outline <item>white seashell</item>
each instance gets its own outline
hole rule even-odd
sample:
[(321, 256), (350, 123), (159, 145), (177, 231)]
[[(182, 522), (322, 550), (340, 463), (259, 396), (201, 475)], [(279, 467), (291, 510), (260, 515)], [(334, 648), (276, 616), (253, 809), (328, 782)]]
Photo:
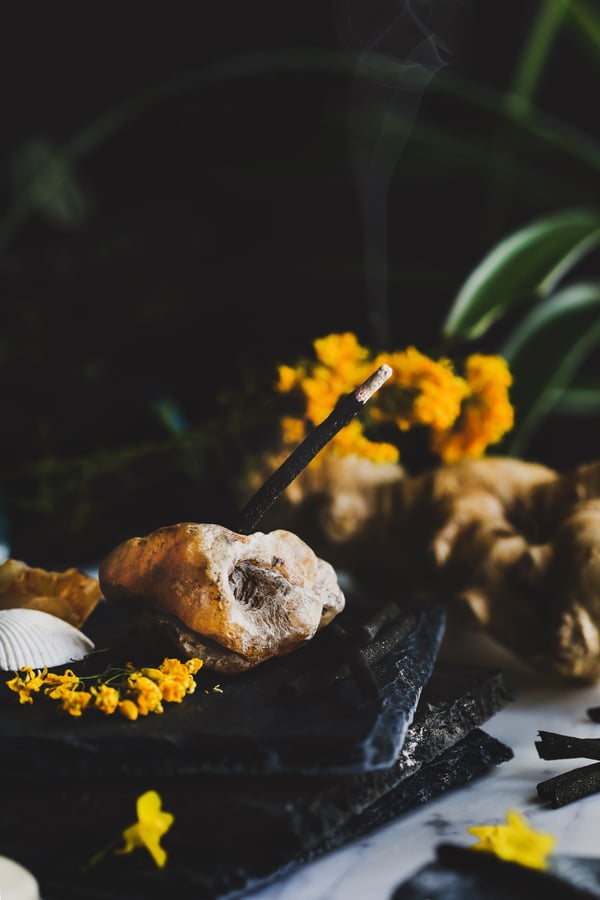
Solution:
[(52, 667), (83, 659), (95, 648), (94, 643), (84, 634), (65, 620), (44, 611), (24, 607), (0, 610), (0, 670), (15, 671), (26, 665), (32, 668)]

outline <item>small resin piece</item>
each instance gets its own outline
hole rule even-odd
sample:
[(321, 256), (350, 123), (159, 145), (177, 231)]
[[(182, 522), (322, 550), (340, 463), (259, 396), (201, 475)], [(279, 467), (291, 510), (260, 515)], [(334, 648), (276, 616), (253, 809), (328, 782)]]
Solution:
[(23, 607), (41, 610), (65, 620), (75, 627), (80, 628), (87, 619), (100, 599), (101, 593), (98, 580), (75, 568), (70, 568), (60, 573), (30, 566), (19, 560), (9, 559), (0, 565), (0, 609)]
[(379, 464), (357, 456), (326, 461), (322, 466), (302, 472), (265, 521), (265, 528), (286, 528), (296, 533), (339, 570), (346, 570), (369, 586), (376, 582), (424, 596), (444, 598), (450, 616), (484, 632), (526, 664), (549, 676), (590, 683), (600, 682), (600, 461), (582, 465), (564, 474), (543, 465), (514, 458), (493, 457), (461, 460), (410, 477), (399, 465)]

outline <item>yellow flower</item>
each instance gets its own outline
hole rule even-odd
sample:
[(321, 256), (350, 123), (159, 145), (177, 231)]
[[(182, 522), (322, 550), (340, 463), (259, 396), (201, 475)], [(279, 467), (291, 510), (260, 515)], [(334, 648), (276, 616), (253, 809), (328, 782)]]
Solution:
[(526, 821), (517, 811), (512, 810), (507, 813), (507, 824), (471, 827), (466, 830), (478, 838), (480, 843), (472, 845), (471, 849), (493, 853), (502, 859), (515, 862), (525, 866), (542, 870), (547, 868), (547, 856), (552, 852), (557, 840), (551, 835), (532, 830)]
[(160, 845), (161, 838), (169, 829), (174, 821), (174, 815), (161, 810), (162, 800), (156, 791), (150, 790), (139, 796), (136, 804), (138, 821), (123, 831), (125, 846), (115, 852), (119, 854), (131, 853), (136, 847), (145, 847), (149, 851), (157, 866), (164, 867), (167, 859), (167, 853)]
[(203, 661), (201, 658), (193, 657), (184, 662), (185, 667), (189, 670), (192, 675), (195, 675), (203, 666)]
[[(507, 393), (513, 379), (507, 364), (500, 356), (473, 354), (466, 360), (464, 377), (456, 373), (452, 360), (444, 357), (434, 360), (412, 346), (400, 351), (380, 353), (374, 357), (352, 332), (330, 334), (313, 340), (314, 361), (301, 361), (296, 367), (279, 365), (276, 389), (282, 393), (295, 392), (295, 397), (304, 403), (304, 408), (280, 419), (282, 450), (265, 459), (266, 472), (259, 473), (257, 486), (284, 461), (289, 450), (298, 445), (311, 430), (326, 419), (340, 400), (383, 364), (389, 365), (393, 371), (385, 386), (353, 421), (336, 433), (309, 465), (314, 473), (332, 455), (345, 456), (354, 455), (383, 463), (397, 462), (400, 458), (399, 441), (391, 431), (405, 432), (417, 426), (429, 429), (430, 449), (445, 463), (482, 455), (490, 444), (496, 444), (514, 425), (514, 412)], [(372, 426), (385, 429), (385, 440), (378, 440)]]
[[(369, 375), (372, 367), (367, 363), (369, 351), (360, 345), (355, 335), (349, 332), (338, 334), (332, 334), (313, 340), (313, 347), (317, 362), (309, 366), (300, 365), (296, 370), (296, 381), (305, 399), (305, 416), (315, 426), (319, 424), (329, 415), (341, 396), (351, 391)], [(280, 367), (280, 384), (282, 376)]]
[(30, 666), (24, 666), (19, 671), (19, 673), (15, 673), (15, 677), (6, 682), (10, 690), (18, 693), (20, 704), (33, 703), (33, 699), (30, 694), (39, 692), (44, 683), (45, 678), (47, 674), (47, 669), (40, 670), (36, 673)]
[(137, 705), (130, 699), (124, 699), (118, 703), (118, 709), (120, 713), (131, 721), (135, 721), (139, 715), (139, 710)]
[(131, 693), (131, 698), (136, 704), (141, 715), (146, 715), (151, 712), (156, 713), (162, 713), (163, 709), (161, 701), (162, 697), (159, 687), (153, 680), (139, 673), (135, 672), (127, 679), (127, 685)]
[(58, 700), (75, 690), (79, 687), (80, 679), (68, 668), (62, 675), (55, 673), (50, 673), (46, 676), (44, 692), (49, 698)]
[(398, 449), (391, 444), (384, 442), (377, 442), (369, 440), (364, 434), (362, 423), (355, 418), (334, 436), (330, 443), (330, 452), (342, 456), (354, 455), (378, 462), (396, 462), (399, 457)]
[(282, 365), (278, 367), (278, 380), (276, 384), (276, 389), (281, 393), (288, 393), (297, 385), (299, 376), (299, 371), (287, 365)]
[(355, 335), (351, 332), (335, 333), (313, 340), (313, 346), (317, 359), (325, 366), (346, 376), (353, 376), (357, 369), (361, 368), (368, 358), (369, 352), (366, 348), (360, 345)]
[(63, 710), (67, 712), (74, 717), (80, 717), (83, 711), (89, 704), (92, 699), (92, 693), (81, 690), (71, 690), (65, 689), (60, 695), (61, 706)]
[(187, 694), (194, 693), (196, 686), (193, 676), (202, 666), (202, 660), (194, 658), (184, 663), (174, 658), (165, 658), (158, 669), (142, 669), (142, 675), (149, 677), (156, 683), (163, 699), (167, 702), (181, 702)]
[(380, 355), (373, 364), (378, 367), (386, 362), (392, 369), (392, 375), (386, 385), (386, 400), (374, 403), (374, 417), (380, 421), (393, 422), (402, 432), (416, 425), (424, 425), (437, 429), (448, 428), (456, 421), (461, 409), (461, 403), (467, 392), (467, 386), (464, 380), (455, 374), (451, 362), (445, 358), (435, 361), (411, 346), (404, 351)]
[(468, 393), (463, 402), (460, 415), (452, 427), (435, 431), (431, 435), (431, 449), (440, 456), (443, 462), (450, 463), (466, 457), (481, 457), (489, 445), (497, 443), (514, 425), (514, 411), (509, 399), (508, 390), (513, 380), (506, 361), (502, 357), (474, 354), (467, 359), (465, 368)]
[(119, 692), (113, 687), (102, 683), (97, 687), (91, 687), (90, 691), (94, 698), (94, 706), (107, 715), (113, 714), (118, 707), (119, 701)]

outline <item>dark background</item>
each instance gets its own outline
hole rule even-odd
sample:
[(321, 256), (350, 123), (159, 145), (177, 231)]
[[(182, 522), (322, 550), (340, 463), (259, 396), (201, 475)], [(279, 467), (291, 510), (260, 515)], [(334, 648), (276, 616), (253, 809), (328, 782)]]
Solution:
[[(379, 79), (356, 81), (356, 70), (368, 45), (402, 65), (426, 34), (413, 34), (401, 3), (324, 2), (298, 4), (236, 3), (167, 7), (32, 5), (3, 15), (0, 276), (2, 314), (0, 341), (3, 423), (0, 457), (6, 536), (14, 555), (38, 566), (96, 559), (123, 538), (174, 520), (229, 520), (237, 509), (236, 481), (249, 456), (268, 448), (277, 415), (270, 389), (276, 364), (308, 352), (315, 336), (352, 329), (369, 346), (399, 349), (411, 344), (435, 354), (443, 318), (460, 284), (495, 239), (538, 214), (590, 202), (590, 172), (536, 145), (525, 147), (509, 193), (493, 198), (494, 173), (485, 163), (498, 129), (498, 116), (436, 85), (458, 79), (502, 93), (538, 3), (471, 4), (457, 0), (421, 6), (439, 62), (430, 55), (431, 82), (420, 92), (403, 92)], [(597, 131), (597, 109), (590, 93), (589, 59), (566, 37), (558, 48), (539, 99), (549, 110), (587, 132)], [(385, 199), (385, 234), (389, 255), (375, 280), (365, 268), (365, 196)], [(577, 454), (557, 423), (529, 452), (559, 466), (575, 464)], [(45, 180), (32, 200), (31, 180), (49, 153), (68, 148), (54, 195)], [(404, 126), (381, 158), (381, 112), (393, 111)], [(446, 136), (448, 147), (424, 136), (417, 126), (429, 123)], [(113, 122), (70, 156), (75, 141), (106, 121)], [(453, 140), (465, 141), (483, 152), (471, 159), (453, 148)], [(146, 94), (154, 100), (121, 113), (124, 103)], [(494, 333), (477, 348), (494, 351)], [(591, 425), (568, 423), (581, 430), (584, 440)]]

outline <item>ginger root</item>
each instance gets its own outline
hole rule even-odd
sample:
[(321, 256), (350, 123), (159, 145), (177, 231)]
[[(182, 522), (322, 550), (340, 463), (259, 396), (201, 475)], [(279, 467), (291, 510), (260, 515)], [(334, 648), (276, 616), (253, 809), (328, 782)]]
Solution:
[(471, 623), (539, 672), (574, 681), (594, 683), (600, 680), (600, 462), (587, 463), (564, 475), (541, 464), (510, 458), (492, 457), (446, 465), (409, 477), (399, 466), (379, 465), (354, 457), (327, 460), (314, 475), (308, 468), (271, 510), (267, 527), (285, 527), (297, 533), (323, 558), (355, 575), (368, 588), (445, 602), (449, 615)]

